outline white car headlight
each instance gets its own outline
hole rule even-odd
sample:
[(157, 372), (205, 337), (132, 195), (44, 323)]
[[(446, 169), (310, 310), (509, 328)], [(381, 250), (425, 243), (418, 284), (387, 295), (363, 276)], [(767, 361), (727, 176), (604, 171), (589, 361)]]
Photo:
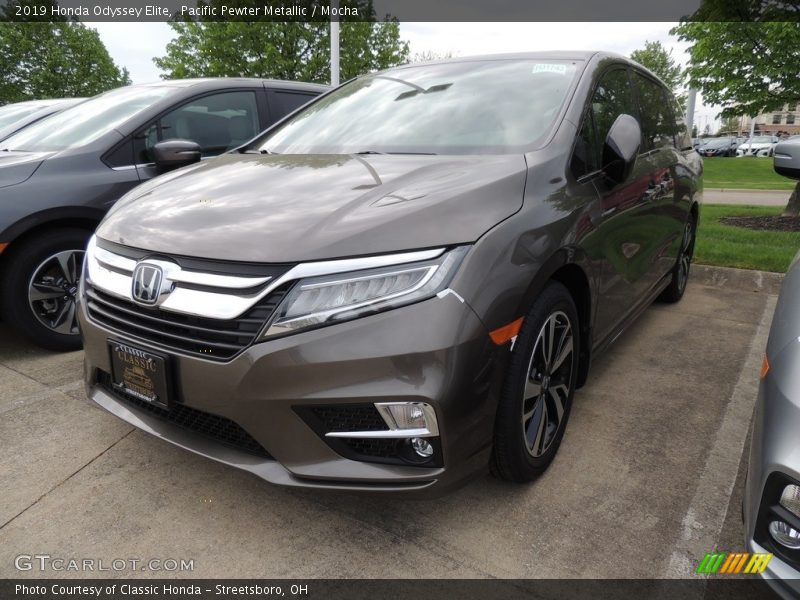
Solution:
[(269, 337), (290, 333), (352, 319), (429, 298), (446, 288), (468, 248), (463, 246), (446, 252), (434, 259), (421, 262), (393, 265), (377, 268), (302, 279), (293, 286), (276, 310), (264, 336)]

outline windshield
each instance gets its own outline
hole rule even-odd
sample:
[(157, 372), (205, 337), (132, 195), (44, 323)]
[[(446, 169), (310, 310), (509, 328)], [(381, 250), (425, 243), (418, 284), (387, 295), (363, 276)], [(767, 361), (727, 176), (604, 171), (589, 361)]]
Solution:
[(453, 154), (514, 152), (530, 146), (542, 138), (552, 126), (576, 77), (579, 65), (576, 61), (542, 60), (496, 60), (460, 62), (414, 66), (361, 78), (341, 87), (291, 118), (279, 128), (249, 146), (265, 152), (297, 154), (410, 153)]
[(773, 141), (772, 137), (766, 136), (757, 136), (750, 139), (748, 143), (772, 143)]
[(98, 96), (40, 121), (3, 141), (0, 146), (4, 149), (23, 151), (58, 151), (82, 146), (91, 142), (128, 120), (174, 90), (169, 87), (124, 87)]
[(16, 121), (33, 113), (45, 107), (45, 104), (36, 104), (20, 103), (18, 104), (12, 104), (0, 107), (0, 129), (1, 129), (12, 124)]
[(729, 138), (722, 138), (708, 141), (705, 146), (712, 148), (717, 148), (729, 146), (736, 142)]

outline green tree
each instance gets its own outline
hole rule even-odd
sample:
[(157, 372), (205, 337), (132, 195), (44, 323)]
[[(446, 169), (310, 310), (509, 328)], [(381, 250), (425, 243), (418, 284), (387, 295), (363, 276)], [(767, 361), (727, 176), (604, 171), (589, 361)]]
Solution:
[[(792, 22), (683, 22), (671, 31), (682, 40), (692, 43), (689, 49), (690, 61), (687, 70), (690, 86), (700, 90), (706, 103), (724, 106), (721, 116), (754, 115), (780, 108), (786, 103), (800, 101), (800, 79), (797, 66), (800, 62), (800, 23)], [(800, 181), (788, 201), (784, 212), (786, 216), (800, 216)]]
[(675, 63), (672, 53), (672, 49), (668, 50), (658, 41), (645, 41), (644, 48), (636, 50), (630, 54), (630, 58), (647, 68), (660, 78), (673, 92), (676, 96), (680, 95), (683, 89), (684, 73), (680, 65)]
[(721, 132), (737, 134), (740, 128), (740, 118), (733, 116), (722, 119)]
[[(169, 23), (178, 37), (167, 45), (166, 55), (153, 59), (165, 78), (181, 78), (207, 76), (238, 76), (261, 77), (326, 83), (330, 82), (330, 29), (328, 21), (298, 22), (275, 22), (270, 20), (217, 22), (200, 20)], [(377, 23), (372, 0), (351, 0), (340, 4), (359, 8), (359, 21), (340, 21), (340, 78), (345, 80), (370, 71), (391, 67), (406, 62), (408, 58), (408, 43), (400, 39), (399, 24), (395, 19)]]
[[(131, 82), (126, 68), (120, 69), (110, 57), (96, 30), (79, 23), (64, 21), (51, 22), (0, 22), (0, 104), (38, 98), (91, 96)], [(11, 14), (15, 1), (0, 10), (0, 21)]]
[(449, 51), (442, 53), (429, 50), (428, 51), (418, 52), (411, 56), (408, 62), (411, 63), (417, 63), (450, 59), (454, 57), (453, 52)]

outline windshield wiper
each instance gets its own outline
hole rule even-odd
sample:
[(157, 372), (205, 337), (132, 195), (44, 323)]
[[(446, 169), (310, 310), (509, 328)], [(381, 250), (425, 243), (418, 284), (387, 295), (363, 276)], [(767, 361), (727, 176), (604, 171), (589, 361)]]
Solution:
[(404, 152), (400, 151), (388, 152), (383, 152), (372, 150), (366, 150), (357, 152), (351, 154), (360, 155), (393, 155), (437, 155), (433, 152)]
[(433, 152), (390, 152), (387, 154), (402, 155), (437, 155), (437, 153)]
[(280, 153), (264, 149), (259, 150), (257, 149), (246, 149), (239, 152), (242, 154), (248, 154), (271, 155), (275, 155)]

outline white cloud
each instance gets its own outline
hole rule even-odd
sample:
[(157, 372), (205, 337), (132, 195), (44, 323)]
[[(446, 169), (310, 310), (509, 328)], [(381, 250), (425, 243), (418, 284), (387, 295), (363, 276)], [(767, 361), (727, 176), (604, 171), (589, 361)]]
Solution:
[[(403, 22), (401, 26), (401, 37), (409, 41), (412, 55), (417, 52), (432, 51), (440, 54), (451, 53), (456, 56), (544, 50), (603, 50), (628, 55), (647, 41), (659, 41), (672, 52), (676, 60), (684, 66), (688, 60), (687, 44), (668, 34), (674, 23), (606, 23), (588, 22), (550, 23), (463, 23), (421, 23)], [(167, 43), (174, 38), (174, 33), (166, 23), (87, 23), (96, 28), (114, 60), (120, 65), (128, 68), (134, 84), (159, 79), (159, 72), (151, 60), (165, 53)], [(718, 124), (714, 119), (720, 108), (704, 105), (699, 97), (695, 120), (700, 130), (708, 123), (714, 130)]]
[[(401, 23), (401, 37), (409, 41), (411, 54), (433, 51), (439, 54), (451, 53), (455, 56), (464, 56), (510, 52), (558, 50), (603, 50), (628, 56), (633, 51), (643, 47), (646, 41), (660, 41), (665, 48), (670, 49), (675, 60), (684, 67), (688, 62), (687, 44), (668, 34), (675, 23), (655, 22), (620, 23), (616, 22), (517, 23)], [(694, 119), (700, 130), (708, 123), (714, 131), (719, 125), (716, 116), (721, 108), (703, 105), (702, 99), (699, 95)]]
[(141, 83), (159, 80), (159, 71), (153, 62), (154, 57), (164, 55), (167, 43), (174, 38), (174, 31), (164, 22), (140, 23), (101, 22), (88, 22), (88, 26), (96, 29), (114, 61), (121, 67), (128, 68), (133, 83)]
[(410, 41), (412, 52), (431, 50), (439, 52), (450, 51), (457, 55), (464, 56), (478, 54), (548, 50), (603, 50), (627, 55), (632, 51), (643, 46), (646, 40), (660, 41), (668, 48), (674, 48), (673, 53), (677, 60), (683, 61), (685, 45), (669, 35), (668, 31), (675, 24), (667, 23), (536, 23), (525, 22), (521, 23), (401, 23), (401, 37)]

